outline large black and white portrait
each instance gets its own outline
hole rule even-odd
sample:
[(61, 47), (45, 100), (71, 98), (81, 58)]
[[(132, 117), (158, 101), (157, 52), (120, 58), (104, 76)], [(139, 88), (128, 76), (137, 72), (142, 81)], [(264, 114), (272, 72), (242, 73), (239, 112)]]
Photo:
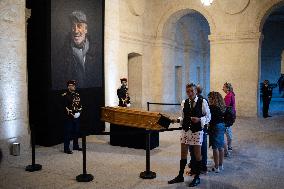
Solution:
[(103, 52), (102, 46), (103, 42), (103, 21), (102, 0), (52, 0), (51, 3), (51, 73), (52, 89), (58, 90), (66, 88), (66, 82), (69, 80), (76, 80), (79, 88), (85, 88), (100, 87), (102, 86), (103, 64), (102, 60)]

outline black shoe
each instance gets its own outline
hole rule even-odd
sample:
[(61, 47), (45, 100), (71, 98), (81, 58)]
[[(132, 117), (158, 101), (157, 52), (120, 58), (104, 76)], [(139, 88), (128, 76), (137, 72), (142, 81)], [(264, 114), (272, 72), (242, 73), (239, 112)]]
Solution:
[(82, 148), (78, 147), (74, 147), (76, 148), (73, 148), (73, 150), (82, 151)]
[(70, 150), (64, 150), (64, 153), (68, 154), (72, 154), (74, 153)]
[(168, 180), (168, 184), (171, 184), (184, 182), (184, 177), (179, 175), (173, 179), (169, 181)]
[(194, 187), (200, 184), (200, 178), (194, 178), (193, 180), (189, 185), (189, 187)]
[(207, 174), (208, 171), (207, 166), (202, 166), (201, 173), (202, 174)]
[(190, 176), (192, 176), (196, 174), (192, 169), (191, 169), (189, 173)]
[(266, 116), (269, 117), (273, 117), (270, 115)]
[(188, 167), (191, 168), (191, 163), (188, 163)]

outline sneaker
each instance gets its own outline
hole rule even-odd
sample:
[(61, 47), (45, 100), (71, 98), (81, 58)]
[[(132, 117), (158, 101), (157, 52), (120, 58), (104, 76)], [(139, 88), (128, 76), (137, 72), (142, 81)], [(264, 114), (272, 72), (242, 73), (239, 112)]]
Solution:
[(219, 173), (220, 171), (219, 167), (217, 168), (213, 167), (211, 170), (212, 172)]
[(228, 151), (229, 152), (225, 152), (224, 157), (226, 158), (230, 158), (230, 152)]
[(228, 151), (232, 151), (232, 147), (228, 147)]
[(223, 165), (220, 165), (219, 168), (220, 171), (223, 171), (224, 169)]
[(202, 166), (201, 173), (202, 174), (207, 174), (208, 171), (207, 166)]

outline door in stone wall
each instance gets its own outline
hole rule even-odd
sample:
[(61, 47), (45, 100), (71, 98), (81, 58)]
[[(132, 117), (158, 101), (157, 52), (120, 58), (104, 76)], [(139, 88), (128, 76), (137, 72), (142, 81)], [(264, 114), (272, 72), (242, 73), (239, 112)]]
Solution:
[(140, 54), (134, 53), (130, 53), (128, 56), (128, 81), (129, 93), (131, 100), (131, 107), (136, 108), (141, 108), (142, 106), (142, 57)]

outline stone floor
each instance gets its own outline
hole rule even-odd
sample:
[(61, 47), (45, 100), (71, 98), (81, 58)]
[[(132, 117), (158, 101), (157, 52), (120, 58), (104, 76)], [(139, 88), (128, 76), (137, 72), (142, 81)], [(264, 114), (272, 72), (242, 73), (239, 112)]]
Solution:
[[(139, 178), (139, 173), (145, 170), (145, 151), (119, 147), (113, 147), (108, 144), (109, 136), (89, 136), (87, 139), (87, 168), (89, 173), (93, 174), (95, 178), (93, 182), (87, 183), (77, 183), (75, 177), (82, 172), (82, 154), (79, 152), (69, 155), (62, 153), (62, 145), (58, 145), (53, 147), (37, 147), (36, 151), (37, 155), (37, 162), (43, 165), (43, 170), (38, 172), (30, 173), (24, 171), (24, 167), (30, 163), (30, 152), (21, 152), (21, 156), (9, 156), (9, 160), (2, 162), (0, 169), (0, 188), (11, 189), (73, 189), (82, 188), (113, 189), (126, 188), (124, 189), (157, 188), (168, 189), (172, 188), (181, 189), (186, 187), (191, 178), (187, 177), (185, 183), (172, 185), (168, 185), (167, 181), (177, 175), (180, 151), (179, 146), (179, 131), (165, 132), (160, 134), (160, 147), (151, 151), (151, 169), (157, 173), (157, 178), (152, 180), (144, 180)], [(195, 188), (222, 189), (281, 189), (284, 185), (284, 116), (278, 115), (268, 119), (258, 118), (239, 118), (233, 128), (234, 136), (233, 151), (231, 158), (226, 159), (224, 165), (225, 170), (219, 174), (213, 173), (209, 173), (201, 177), (201, 184)], [(208, 164), (212, 166), (212, 150), (209, 148), (209, 157)]]

